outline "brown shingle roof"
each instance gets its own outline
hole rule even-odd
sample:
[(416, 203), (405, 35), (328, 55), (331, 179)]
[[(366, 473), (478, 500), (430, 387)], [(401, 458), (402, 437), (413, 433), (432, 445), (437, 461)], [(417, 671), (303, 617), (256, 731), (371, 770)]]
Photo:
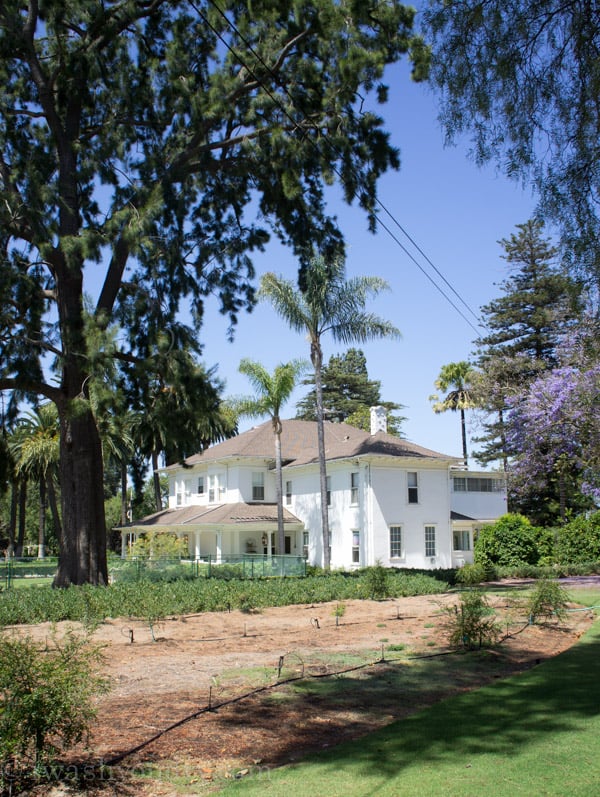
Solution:
[[(190, 506), (178, 509), (167, 509), (133, 522), (122, 528), (139, 527), (151, 528), (155, 527), (193, 525), (237, 525), (247, 523), (277, 523), (277, 504), (232, 503), (206, 506)], [(284, 524), (301, 523), (296, 516), (284, 508)]]
[[(374, 435), (343, 423), (326, 422), (324, 427), (326, 455), (328, 461), (361, 456), (400, 457), (455, 461), (459, 459), (417, 445), (406, 440), (381, 432)], [(230, 458), (274, 458), (273, 428), (270, 420), (235, 437), (231, 438), (187, 459), (186, 464), (190, 465)], [(301, 465), (318, 462), (317, 426), (316, 422), (297, 420), (284, 420), (282, 424), (282, 436), (281, 440), (282, 454), (285, 464)]]

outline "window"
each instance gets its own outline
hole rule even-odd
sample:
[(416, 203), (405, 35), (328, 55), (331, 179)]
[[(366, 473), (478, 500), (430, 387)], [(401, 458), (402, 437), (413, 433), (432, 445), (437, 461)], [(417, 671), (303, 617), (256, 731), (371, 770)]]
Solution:
[(326, 498), (327, 506), (331, 506), (331, 476), (327, 476), (326, 479)]
[(453, 486), (454, 492), (502, 492), (505, 488), (505, 481), (501, 478), (471, 477), (453, 477)]
[(204, 476), (199, 476), (197, 482), (197, 494), (200, 495), (204, 494)]
[(264, 472), (252, 472), (252, 501), (264, 501)]
[(359, 503), (359, 472), (352, 472), (350, 475), (351, 486), (350, 501), (351, 504), (355, 505)]
[(356, 564), (360, 563), (360, 534), (359, 530), (352, 530), (352, 563)]
[(471, 536), (469, 530), (454, 530), (453, 533), (453, 551), (471, 551)]
[(285, 493), (286, 505), (291, 505), (292, 501), (292, 481), (288, 480), (285, 484)]
[(309, 532), (304, 530), (303, 535), (303, 557), (308, 560), (309, 552)]
[(208, 500), (210, 504), (219, 501), (225, 491), (225, 487), (220, 484), (219, 474), (215, 474), (207, 476), (208, 486)]
[(408, 496), (408, 504), (418, 504), (418, 479), (417, 472), (407, 472)]
[(436, 557), (436, 526), (425, 526), (425, 557)]
[(390, 558), (403, 558), (402, 535), (402, 527), (398, 525), (389, 526), (390, 546)]
[(184, 502), (184, 484), (180, 481), (176, 481), (176, 506), (182, 506)]

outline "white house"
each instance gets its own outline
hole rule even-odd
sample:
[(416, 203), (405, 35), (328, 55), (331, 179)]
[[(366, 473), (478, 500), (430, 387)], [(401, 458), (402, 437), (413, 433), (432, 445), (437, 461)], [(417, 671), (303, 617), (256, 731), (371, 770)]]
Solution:
[[(419, 446), (386, 433), (384, 408), (372, 408), (370, 434), (345, 424), (325, 422), (325, 435), (331, 556), (331, 567), (351, 569), (380, 562), (387, 566), (434, 569), (456, 567), (472, 561), (473, 532), (506, 512), (506, 488), (502, 474), (466, 471), (461, 460)], [(180, 464), (164, 469), (169, 477), (169, 508), (122, 528), (122, 553), (136, 536), (150, 530), (171, 532), (187, 539), (191, 558), (219, 560), (244, 553), (304, 555), (310, 564), (321, 564), (323, 558), (316, 423), (297, 420), (283, 421), (282, 440), (285, 549), (277, 552), (277, 518), (273, 428), (270, 421), (212, 447)]]

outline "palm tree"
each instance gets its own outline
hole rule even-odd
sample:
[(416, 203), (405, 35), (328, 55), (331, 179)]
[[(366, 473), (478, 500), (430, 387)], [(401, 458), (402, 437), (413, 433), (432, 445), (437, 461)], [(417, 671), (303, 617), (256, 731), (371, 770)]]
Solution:
[(434, 383), (437, 390), (444, 392), (451, 391), (441, 400), (436, 393), (429, 397), (433, 404), (433, 412), (440, 413), (449, 410), (460, 411), (463, 455), (465, 466), (468, 462), (467, 440), (466, 433), (465, 410), (475, 408), (477, 404), (471, 385), (475, 373), (470, 363), (462, 361), (455, 363), (450, 363), (442, 367), (438, 378)]
[(23, 479), (34, 479), (39, 483), (40, 499), (38, 553), (39, 558), (45, 558), (46, 500), (48, 498), (56, 529), (57, 538), (60, 538), (61, 526), (54, 483), (58, 471), (59, 455), (59, 430), (57, 409), (54, 404), (49, 403), (40, 406), (37, 410), (27, 413), (19, 422), (9, 444), (15, 461), (16, 472)]
[(312, 259), (303, 274), (303, 285), (301, 291), (290, 281), (267, 272), (262, 278), (259, 296), (270, 301), (276, 311), (292, 329), (301, 333), (308, 333), (310, 344), (310, 356), (314, 370), (316, 399), (323, 543), (323, 566), (327, 571), (330, 567), (329, 526), (327, 503), (327, 484), (324, 435), (323, 397), (321, 375), (323, 363), (322, 336), (329, 332), (335, 341), (348, 345), (373, 339), (398, 337), (400, 332), (390, 323), (364, 310), (367, 298), (388, 288), (388, 284), (379, 277), (357, 277), (346, 280), (344, 262), (339, 258), (328, 260), (319, 256)]
[(232, 400), (230, 404), (238, 415), (257, 417), (268, 415), (271, 419), (275, 441), (276, 489), (278, 535), (278, 552), (283, 555), (285, 548), (283, 511), (282, 461), (281, 444), (282, 424), (280, 414), (282, 408), (292, 394), (298, 378), (306, 368), (306, 363), (301, 360), (296, 360), (276, 366), (272, 375), (259, 363), (246, 358), (240, 362), (239, 371), (247, 376), (255, 390), (255, 397), (240, 397)]

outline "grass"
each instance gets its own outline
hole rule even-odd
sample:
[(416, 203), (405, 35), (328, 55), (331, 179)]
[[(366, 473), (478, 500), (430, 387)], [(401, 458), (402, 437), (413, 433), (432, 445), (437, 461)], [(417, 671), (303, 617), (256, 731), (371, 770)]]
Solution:
[[(584, 797), (597, 793), (600, 776), (600, 680), (597, 676), (597, 663), (600, 656), (600, 626), (598, 622), (577, 645), (561, 655), (525, 673), (446, 700), (355, 742), (340, 745), (303, 763), (249, 777), (222, 790), (221, 795), (293, 795), (300, 797), (321, 794), (330, 797), (361, 797), (376, 794), (380, 797), (412, 797), (415, 793), (427, 797), (522, 797), (533, 795)], [(600, 605), (600, 593), (592, 590), (576, 590), (573, 598), (589, 605)]]

